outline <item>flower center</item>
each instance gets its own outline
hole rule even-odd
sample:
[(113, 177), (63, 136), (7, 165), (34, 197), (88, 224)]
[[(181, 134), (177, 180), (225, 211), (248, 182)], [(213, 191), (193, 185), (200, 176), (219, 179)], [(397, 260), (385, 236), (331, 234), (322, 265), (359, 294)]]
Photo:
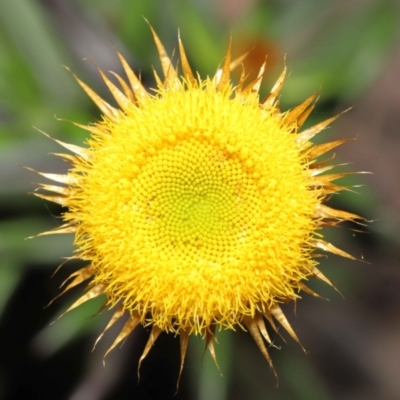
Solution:
[(133, 204), (135, 229), (141, 233), (141, 240), (143, 248), (161, 253), (165, 258), (195, 263), (208, 263), (221, 265), (234, 262), (239, 244), (244, 244), (248, 239), (248, 231), (254, 226), (258, 202), (257, 187), (249, 178), (238, 159), (227, 154), (207, 142), (192, 139), (183, 141), (173, 147), (162, 149), (143, 166), (133, 185)]

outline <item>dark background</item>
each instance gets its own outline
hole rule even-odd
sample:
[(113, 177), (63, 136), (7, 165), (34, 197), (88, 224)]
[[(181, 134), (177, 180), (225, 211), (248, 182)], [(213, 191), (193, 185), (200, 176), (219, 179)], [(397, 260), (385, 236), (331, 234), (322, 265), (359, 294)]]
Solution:
[(270, 349), (279, 377), (279, 386), (249, 335), (243, 332), (221, 332), (216, 349), (223, 376), (219, 374), (207, 353), (203, 356), (203, 341), (199, 338), (192, 339), (177, 399), (216, 400), (300, 399), (311, 400), (396, 400), (400, 398), (400, 287), (399, 254), (400, 200), (398, 174), (400, 170), (400, 54), (400, 3), (387, 0), (306, 0), (302, 1), (210, 0), (12, 0), (0, 0), (0, 399), (71, 400), (169, 399), (174, 395), (179, 366), (179, 343), (172, 335), (162, 334), (142, 366), (140, 384), (137, 379), (137, 362), (148, 336), (146, 329), (137, 329), (120, 349), (114, 350), (103, 367), (102, 358), (116, 331), (108, 333), (95, 351), (91, 352), (94, 341), (106, 323), (107, 315), (96, 315), (102, 301), (92, 301), (51, 324), (83, 289), (78, 287), (45, 309), (46, 304), (57, 295), (59, 285), (78, 264), (70, 263), (51, 279), (58, 264), (72, 252), (72, 237), (43, 237), (30, 240), (24, 239), (59, 225), (60, 208), (29, 195), (39, 178), (21, 166), (28, 166), (40, 171), (57, 172), (65, 171), (66, 166), (49, 153), (61, 151), (57, 145), (35, 130), (34, 126), (63, 141), (82, 145), (87, 134), (59, 118), (85, 124), (99, 117), (98, 111), (62, 66), (67, 65), (106, 99), (110, 98), (93, 65), (82, 58), (89, 58), (105, 70), (122, 71), (113, 46), (122, 52), (147, 85), (154, 84), (150, 67), (160, 68), (145, 16), (156, 30), (170, 53), (177, 48), (178, 27), (192, 65), (203, 75), (213, 73), (224, 56), (231, 33), (236, 54), (253, 49), (246, 62), (246, 70), (256, 71), (268, 52), (268, 70), (262, 92), (266, 93), (286, 63), (291, 72), (281, 99), (283, 109), (290, 108), (320, 88), (320, 100), (310, 120), (315, 123), (349, 107), (355, 106), (317, 139), (357, 138), (337, 150), (336, 160), (352, 163), (346, 168), (352, 171), (371, 171), (372, 175), (355, 175), (342, 183), (361, 186), (333, 198), (331, 204), (362, 215), (371, 221), (362, 233), (342, 229), (326, 232), (328, 240), (368, 263), (345, 260), (335, 256), (321, 259), (321, 270), (335, 282), (343, 297), (327, 286), (311, 283), (329, 302), (308, 297), (284, 309), (308, 353), (286, 336), (287, 345), (278, 336), (275, 341), (281, 350)]

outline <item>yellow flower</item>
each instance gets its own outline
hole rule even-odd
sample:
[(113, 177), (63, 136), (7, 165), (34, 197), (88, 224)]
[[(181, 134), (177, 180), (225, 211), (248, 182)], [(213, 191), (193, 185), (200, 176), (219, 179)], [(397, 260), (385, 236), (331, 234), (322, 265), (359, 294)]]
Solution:
[(330, 283), (317, 267), (314, 250), (319, 249), (347, 257), (351, 256), (323, 240), (319, 229), (327, 225), (334, 226), (343, 221), (359, 219), (357, 215), (330, 208), (323, 204), (327, 197), (346, 188), (334, 183), (343, 173), (324, 174), (335, 166), (317, 158), (344, 142), (340, 140), (318, 145), (312, 144), (310, 140), (333, 121), (334, 117), (300, 132), (300, 128), (314, 107), (317, 93), (289, 112), (280, 112), (277, 99), (285, 80), (286, 67), (267, 97), (260, 101), (259, 92), (265, 64), (253, 82), (246, 82), (244, 71), (237, 86), (231, 82), (230, 73), (243, 59), (232, 60), (230, 45), (223, 65), (212, 78), (202, 79), (191, 71), (182, 43), (179, 38), (180, 65), (184, 76), (179, 75), (156, 34), (152, 31), (161, 62), (164, 80), (155, 73), (156, 90), (147, 91), (119, 53), (128, 81), (115, 74), (121, 90), (100, 70), (100, 74), (120, 107), (115, 109), (75, 76), (77, 81), (103, 113), (101, 121), (81, 127), (92, 134), (85, 148), (56, 141), (73, 153), (60, 155), (73, 166), (66, 175), (39, 173), (58, 184), (40, 186), (54, 195), (34, 193), (40, 197), (57, 203), (69, 209), (63, 216), (64, 224), (57, 229), (42, 234), (74, 233), (77, 252), (72, 258), (86, 260), (88, 264), (70, 276), (70, 282), (61, 294), (84, 281), (89, 281), (86, 291), (66, 312), (99, 295), (106, 295), (106, 307), (115, 310), (105, 332), (127, 311), (130, 317), (108, 351), (112, 349), (140, 324), (151, 327), (150, 337), (141, 357), (142, 361), (162, 331), (179, 334), (181, 346), (181, 372), (190, 335), (202, 335), (212, 356), (216, 360), (213, 342), (217, 329), (243, 329), (248, 331), (273, 369), (265, 343), (272, 345), (264, 320), (276, 330), (276, 321), (298, 342), (296, 336), (280, 307), (281, 303), (299, 300), (302, 291), (318, 296), (303, 283), (311, 277)]

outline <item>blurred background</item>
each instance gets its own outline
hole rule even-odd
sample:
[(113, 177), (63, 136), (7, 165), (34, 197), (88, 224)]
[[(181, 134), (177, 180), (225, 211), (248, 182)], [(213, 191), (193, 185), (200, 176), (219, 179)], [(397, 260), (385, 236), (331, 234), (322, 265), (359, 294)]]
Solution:
[[(400, 2), (387, 0), (269, 0), (0, 0), (0, 399), (115, 400), (135, 399), (252, 400), (266, 399), (347, 400), (400, 400), (400, 197), (398, 179), (400, 168)], [(99, 112), (62, 65), (67, 65), (102, 96), (111, 101), (110, 96), (89, 59), (105, 70), (122, 71), (114, 49), (121, 51), (147, 86), (153, 85), (152, 66), (160, 70), (150, 30), (143, 17), (147, 18), (162, 39), (169, 53), (177, 50), (177, 32), (179, 28), (191, 63), (203, 76), (214, 73), (225, 54), (229, 38), (232, 33), (235, 55), (251, 50), (245, 64), (246, 70), (255, 73), (268, 54), (268, 71), (261, 93), (266, 93), (286, 63), (291, 74), (281, 97), (282, 108), (286, 110), (320, 89), (320, 99), (309, 123), (321, 121), (334, 114), (354, 106), (316, 140), (328, 141), (340, 138), (357, 138), (336, 151), (336, 161), (352, 163), (345, 168), (352, 171), (371, 171), (372, 175), (353, 175), (342, 183), (361, 186), (331, 199), (331, 205), (357, 213), (371, 221), (367, 227), (349, 226), (325, 232), (329, 240), (365, 262), (355, 262), (332, 256), (321, 259), (321, 271), (333, 280), (343, 297), (329, 287), (313, 281), (310, 285), (329, 301), (318, 300), (307, 295), (295, 305), (286, 306), (285, 311), (308, 354), (285, 335), (287, 345), (277, 336), (274, 341), (282, 349), (271, 351), (279, 379), (279, 387), (249, 334), (242, 332), (221, 332), (216, 350), (223, 376), (216, 369), (200, 338), (191, 341), (178, 394), (174, 396), (179, 367), (179, 346), (177, 338), (163, 333), (142, 365), (140, 383), (137, 377), (138, 360), (149, 332), (141, 327), (108, 356), (104, 368), (102, 360), (105, 349), (111, 344), (116, 331), (108, 333), (96, 349), (90, 350), (110, 315), (97, 315), (103, 300), (93, 300), (50, 325), (83, 290), (81, 286), (44, 308), (57, 294), (61, 283), (80, 263), (69, 263), (52, 278), (55, 268), (73, 252), (71, 235), (24, 239), (60, 225), (61, 208), (30, 195), (40, 178), (22, 166), (45, 172), (63, 172), (68, 167), (50, 153), (62, 151), (59, 146), (34, 129), (38, 128), (63, 141), (81, 145), (88, 136), (66, 120), (87, 124), (99, 117)]]

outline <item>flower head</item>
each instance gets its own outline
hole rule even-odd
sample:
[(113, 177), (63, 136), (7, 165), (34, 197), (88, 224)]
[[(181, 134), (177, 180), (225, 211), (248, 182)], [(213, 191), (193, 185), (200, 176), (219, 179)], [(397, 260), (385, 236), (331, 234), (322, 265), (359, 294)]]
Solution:
[(280, 112), (277, 99), (285, 79), (286, 67), (266, 98), (260, 101), (259, 90), (264, 71), (264, 65), (253, 82), (246, 82), (244, 71), (237, 87), (231, 82), (230, 73), (242, 60), (231, 60), (231, 46), (222, 65), (213, 78), (203, 79), (192, 73), (180, 38), (179, 48), (182, 77), (178, 73), (157, 36), (153, 31), (165, 79), (155, 74), (157, 89), (148, 92), (122, 56), (118, 53), (128, 81), (115, 74), (120, 89), (100, 70), (100, 74), (120, 107), (115, 109), (75, 76), (78, 82), (103, 113), (102, 119), (94, 124), (81, 127), (92, 134), (85, 148), (56, 141), (73, 153), (60, 155), (73, 166), (66, 175), (39, 173), (58, 184), (41, 186), (54, 195), (34, 193), (39, 196), (67, 207), (63, 226), (43, 234), (74, 233), (77, 251), (73, 258), (86, 260), (89, 264), (71, 275), (69, 283), (62, 293), (88, 279), (87, 290), (67, 311), (99, 295), (106, 295), (106, 307), (115, 310), (105, 332), (126, 312), (130, 317), (108, 351), (112, 349), (140, 324), (151, 326), (151, 336), (143, 352), (142, 361), (161, 331), (178, 333), (181, 344), (181, 372), (190, 334), (203, 335), (212, 357), (216, 359), (213, 343), (217, 328), (248, 330), (268, 362), (272, 365), (265, 343), (272, 344), (265, 325), (265, 319), (276, 330), (276, 321), (297, 341), (296, 336), (280, 307), (283, 302), (296, 301), (303, 291), (316, 295), (304, 282), (312, 277), (331, 283), (317, 267), (314, 250), (319, 249), (347, 257), (353, 257), (324, 241), (318, 230), (325, 225), (333, 226), (344, 220), (356, 220), (358, 216), (328, 207), (324, 203), (327, 197), (346, 188), (334, 183), (343, 173), (325, 173), (335, 167), (317, 158), (346, 141), (342, 140), (318, 145), (312, 144), (310, 140), (333, 121), (334, 117), (302, 131), (301, 127), (314, 107), (316, 93), (288, 112)]

